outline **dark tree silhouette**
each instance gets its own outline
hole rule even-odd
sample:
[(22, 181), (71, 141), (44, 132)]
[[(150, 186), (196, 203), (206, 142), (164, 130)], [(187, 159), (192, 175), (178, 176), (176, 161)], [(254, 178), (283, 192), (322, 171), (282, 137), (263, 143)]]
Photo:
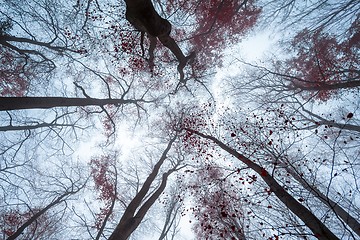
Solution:
[(334, 240), (338, 239), (330, 229), (310, 211), (299, 202), (286, 191), (272, 176), (269, 172), (259, 165), (253, 161), (241, 154), (213, 136), (207, 135), (192, 129), (187, 128), (183, 130), (185, 130), (191, 134), (196, 134), (202, 138), (207, 139), (213, 142), (221, 148), (242, 162), (247, 166), (253, 170), (266, 182), (270, 189), (288, 209), (294, 213), (298, 217), (303, 221), (306, 226), (310, 228), (316, 238), (324, 240), (334, 239)]
[(160, 168), (163, 164), (174, 142), (178, 138), (175, 135), (169, 142), (167, 146), (159, 160), (155, 165), (152, 171), (147, 178), (139, 191), (126, 208), (118, 224), (113, 232), (109, 238), (109, 240), (126, 240), (131, 234), (139, 225), (146, 214), (150, 208), (155, 202), (159, 197), (166, 187), (168, 176), (175, 171), (179, 170), (182, 167), (177, 165), (173, 168), (162, 174), (161, 182), (157, 189), (145, 200), (146, 195), (150, 189), (151, 184), (153, 183), (157, 176), (159, 172)]

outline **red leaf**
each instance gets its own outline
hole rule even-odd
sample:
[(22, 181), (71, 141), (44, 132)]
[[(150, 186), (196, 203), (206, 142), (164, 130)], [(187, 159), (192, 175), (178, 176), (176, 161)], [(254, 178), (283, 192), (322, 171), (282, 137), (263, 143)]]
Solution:
[(354, 114), (353, 113), (349, 113), (347, 116), (348, 119), (349, 117), (349, 119), (353, 117)]

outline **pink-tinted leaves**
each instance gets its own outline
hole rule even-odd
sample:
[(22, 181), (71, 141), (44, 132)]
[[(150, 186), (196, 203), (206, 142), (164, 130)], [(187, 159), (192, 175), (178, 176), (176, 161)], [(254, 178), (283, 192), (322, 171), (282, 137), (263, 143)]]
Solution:
[(114, 166), (114, 160), (112, 160), (110, 156), (102, 156), (99, 158), (95, 158), (91, 159), (90, 166), (91, 164), (91, 171), (95, 185), (96, 191), (97, 189), (100, 193), (100, 197), (98, 197), (102, 200), (110, 200), (114, 198), (115, 196), (114, 194), (115, 192), (114, 173), (111, 168)]
[(226, 47), (228, 43), (233, 43), (239, 41), (239, 38), (247, 31), (254, 26), (261, 11), (261, 9), (254, 6), (253, 1), (248, 1), (246, 7), (242, 6), (243, 1), (229, 0), (211, 0), (209, 1), (203, 1), (199, 2), (195, 9), (195, 13), (196, 29), (190, 40), (194, 50), (197, 51), (197, 57), (200, 63), (208, 65), (221, 63), (219, 57), (222, 50)]
[(14, 96), (19, 97), (24, 95), (28, 85), (28, 78), (31, 74), (25, 69), (23, 64), (20, 59), (10, 52), (1, 47), (0, 48), (0, 96)]
[[(294, 39), (291, 46), (295, 49), (297, 56), (288, 61), (289, 67), (288, 72), (295, 76), (292, 80), (293, 86), (297, 88), (319, 92), (315, 97), (321, 100), (326, 100), (331, 96), (334, 91), (328, 88), (328, 85), (350, 80), (358, 75), (357, 71), (360, 63), (358, 54), (354, 44), (352, 41), (346, 41), (340, 42), (332, 35), (324, 33), (322, 29), (312, 32), (307, 29), (305, 29), (298, 34)], [(354, 38), (358, 34), (358, 30), (355, 29)]]
[(91, 159), (90, 165), (91, 167), (91, 173), (95, 184), (95, 188), (99, 193), (99, 199), (105, 203), (105, 207), (100, 208), (100, 213), (96, 214), (97, 218), (95, 223), (95, 227), (99, 230), (105, 218), (109, 213), (111, 204), (116, 198), (116, 178), (114, 170), (115, 162), (115, 156), (106, 155), (96, 158)]
[[(15, 233), (18, 229), (20, 227), (35, 214), (41, 209), (35, 208), (31, 210), (24, 211), (17, 209), (7, 211), (3, 211), (0, 217), (1, 221), (0, 223), (1, 229), (4, 235), (8, 237)], [(55, 231), (56, 227), (52, 218), (46, 213), (40, 216), (35, 222), (30, 225), (23, 231), (22, 235), (24, 239), (28, 237), (37, 238), (45, 238), (50, 235)]]

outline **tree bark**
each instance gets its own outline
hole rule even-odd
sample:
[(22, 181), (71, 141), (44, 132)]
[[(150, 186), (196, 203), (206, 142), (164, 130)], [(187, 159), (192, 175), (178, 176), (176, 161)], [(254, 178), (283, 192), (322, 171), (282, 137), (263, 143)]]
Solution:
[(132, 103), (136, 104), (138, 102), (145, 101), (143, 100), (135, 100), (113, 99), (107, 99), (85, 98), (76, 98), (54, 97), (0, 97), (0, 111), (18, 110), (25, 109), (45, 109), (57, 107), (87, 106), (93, 106), (116, 105), (127, 104)]
[[(183, 70), (187, 63), (195, 57), (195, 53), (193, 51), (189, 56), (185, 56), (181, 49), (175, 41), (170, 35), (171, 29), (172, 27), (169, 21), (161, 17), (156, 11), (151, 1), (152, 0), (125, 0), (126, 6), (126, 19), (137, 29), (142, 32), (148, 33), (152, 37), (157, 37), (163, 45), (169, 49), (173, 53), (177, 59), (179, 63), (177, 68), (180, 75), (180, 81), (182, 82), (184, 79), (184, 75)], [(150, 53), (150, 59), (153, 53), (153, 49)]]
[(360, 223), (345, 210), (339, 205), (324, 194), (317, 188), (316, 187), (311, 185), (303, 178), (293, 169), (290, 168), (285, 162), (281, 161), (280, 160), (279, 166), (284, 167), (288, 173), (306, 189), (310, 192), (318, 199), (334, 211), (334, 213), (338, 215), (338, 217), (342, 219), (343, 222), (347, 225), (360, 237)]
[(307, 91), (315, 91), (334, 90), (351, 88), (355, 88), (360, 87), (360, 81), (345, 81), (343, 82), (328, 83), (316, 82), (317, 83), (308, 82), (309, 84), (309, 86), (298, 84), (293, 83), (293, 86), (290, 86), (290, 88), (297, 89), (299, 89)]
[(5, 126), (0, 126), (0, 132), (5, 131), (16, 131), (27, 130), (31, 130), (40, 128), (51, 127), (73, 127), (76, 125), (72, 124), (66, 124), (48, 123), (38, 123), (40, 124), (32, 125), (27, 125), (15, 126), (11, 125)]
[(191, 129), (184, 129), (203, 138), (210, 140), (215, 143), (221, 148), (242, 162), (257, 173), (263, 179), (278, 198), (292, 212), (299, 218), (303, 221), (306, 226), (313, 232), (314, 236), (321, 240), (338, 240), (338, 238), (313, 214), (305, 207), (294, 198), (272, 177), (270, 173), (260, 166), (235, 150), (231, 148), (216, 138), (199, 132)]
[[(167, 157), (167, 154), (170, 150), (172, 145), (176, 138), (177, 137), (173, 137), (170, 141), (167, 146), (160, 159), (155, 165), (152, 172), (149, 175), (140, 190), (126, 208), (124, 213), (119, 223), (111, 235), (108, 240), (126, 240), (131, 234), (139, 225), (147, 212), (166, 187), (167, 179), (170, 174), (175, 170), (173, 169), (163, 174), (161, 183), (157, 190), (156, 190), (143, 205), (142, 202), (149, 190), (151, 185), (155, 179), (162, 165)], [(139, 210), (136, 212), (137, 208)]]

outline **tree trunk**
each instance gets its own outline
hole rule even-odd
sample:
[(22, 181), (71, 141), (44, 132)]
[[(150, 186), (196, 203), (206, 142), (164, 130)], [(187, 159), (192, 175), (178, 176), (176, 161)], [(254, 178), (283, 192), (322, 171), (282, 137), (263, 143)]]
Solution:
[[(125, 0), (126, 6), (126, 19), (137, 29), (142, 32), (146, 32), (152, 37), (157, 37), (163, 45), (169, 49), (173, 53), (177, 59), (179, 63), (177, 68), (180, 75), (180, 81), (182, 82), (184, 79), (184, 74), (183, 70), (187, 63), (195, 57), (195, 53), (193, 52), (188, 56), (186, 57), (178, 45), (175, 41), (170, 35), (171, 29), (172, 27), (169, 21), (161, 17), (156, 11), (151, 1), (152, 0)], [(153, 50), (150, 51), (150, 64), (152, 60)]]
[(26, 109), (44, 109), (58, 107), (84, 106), (95, 106), (114, 105), (118, 105), (130, 103), (135, 103), (144, 100), (135, 100), (113, 99), (107, 99), (85, 98), (76, 98), (54, 97), (0, 97), (0, 111), (4, 111)]
[[(119, 223), (111, 235), (108, 240), (126, 240), (131, 234), (139, 225), (147, 212), (166, 187), (167, 177), (175, 170), (171, 170), (163, 174), (161, 183), (157, 190), (155, 191), (145, 203), (141, 205), (141, 204), (147, 193), (150, 189), (151, 184), (155, 179), (160, 169), (166, 158), (167, 154), (176, 138), (177, 137), (173, 137), (170, 141), (167, 146), (160, 159), (155, 165), (153, 170), (148, 177), (139, 191), (127, 207)], [(139, 210), (135, 213), (138, 208)]]
[(284, 162), (280, 161), (280, 162), (279, 166), (284, 167), (288, 173), (306, 189), (313, 194), (313, 196), (317, 198), (331, 209), (335, 212), (334, 213), (338, 215), (338, 217), (342, 219), (345, 224), (347, 224), (360, 238), (360, 223), (345, 210), (339, 205), (324, 194), (317, 188), (314, 186), (309, 185), (307, 181), (300, 176), (297, 172), (292, 169)]
[(302, 220), (307, 227), (313, 232), (314, 236), (321, 240), (337, 240), (339, 239), (313, 214), (305, 207), (289, 194), (271, 175), (271, 174), (259, 165), (249, 159), (228, 146), (216, 138), (208, 135), (203, 134), (197, 131), (190, 129), (184, 129), (199, 136), (203, 138), (211, 140), (224, 150), (241, 161), (242, 162), (257, 173), (263, 179), (278, 198), (281, 202), (285, 204), (296, 216)]
[(38, 123), (40, 124), (32, 125), (27, 125), (15, 126), (11, 125), (5, 126), (0, 127), (0, 132), (5, 131), (14, 131), (31, 130), (40, 128), (51, 127), (72, 127), (76, 126), (73, 124), (66, 124), (48, 123)]
[(360, 81), (343, 81), (345, 82), (326, 83), (319, 82), (313, 83), (308, 82), (306, 83), (310, 86), (298, 84), (293, 83), (295, 84), (289, 88), (291, 88), (304, 90), (309, 91), (315, 91), (334, 90), (340, 89), (355, 88), (360, 87)]
[(60, 203), (65, 201), (67, 196), (75, 194), (81, 190), (85, 185), (83, 185), (83, 186), (74, 191), (68, 191), (63, 194), (56, 199), (38, 212), (36, 213), (29, 219), (18, 228), (16, 232), (7, 238), (7, 240), (14, 240), (20, 236), (25, 229), (33, 223), (35, 223), (41, 215), (42, 215), (51, 208), (56, 205)]

